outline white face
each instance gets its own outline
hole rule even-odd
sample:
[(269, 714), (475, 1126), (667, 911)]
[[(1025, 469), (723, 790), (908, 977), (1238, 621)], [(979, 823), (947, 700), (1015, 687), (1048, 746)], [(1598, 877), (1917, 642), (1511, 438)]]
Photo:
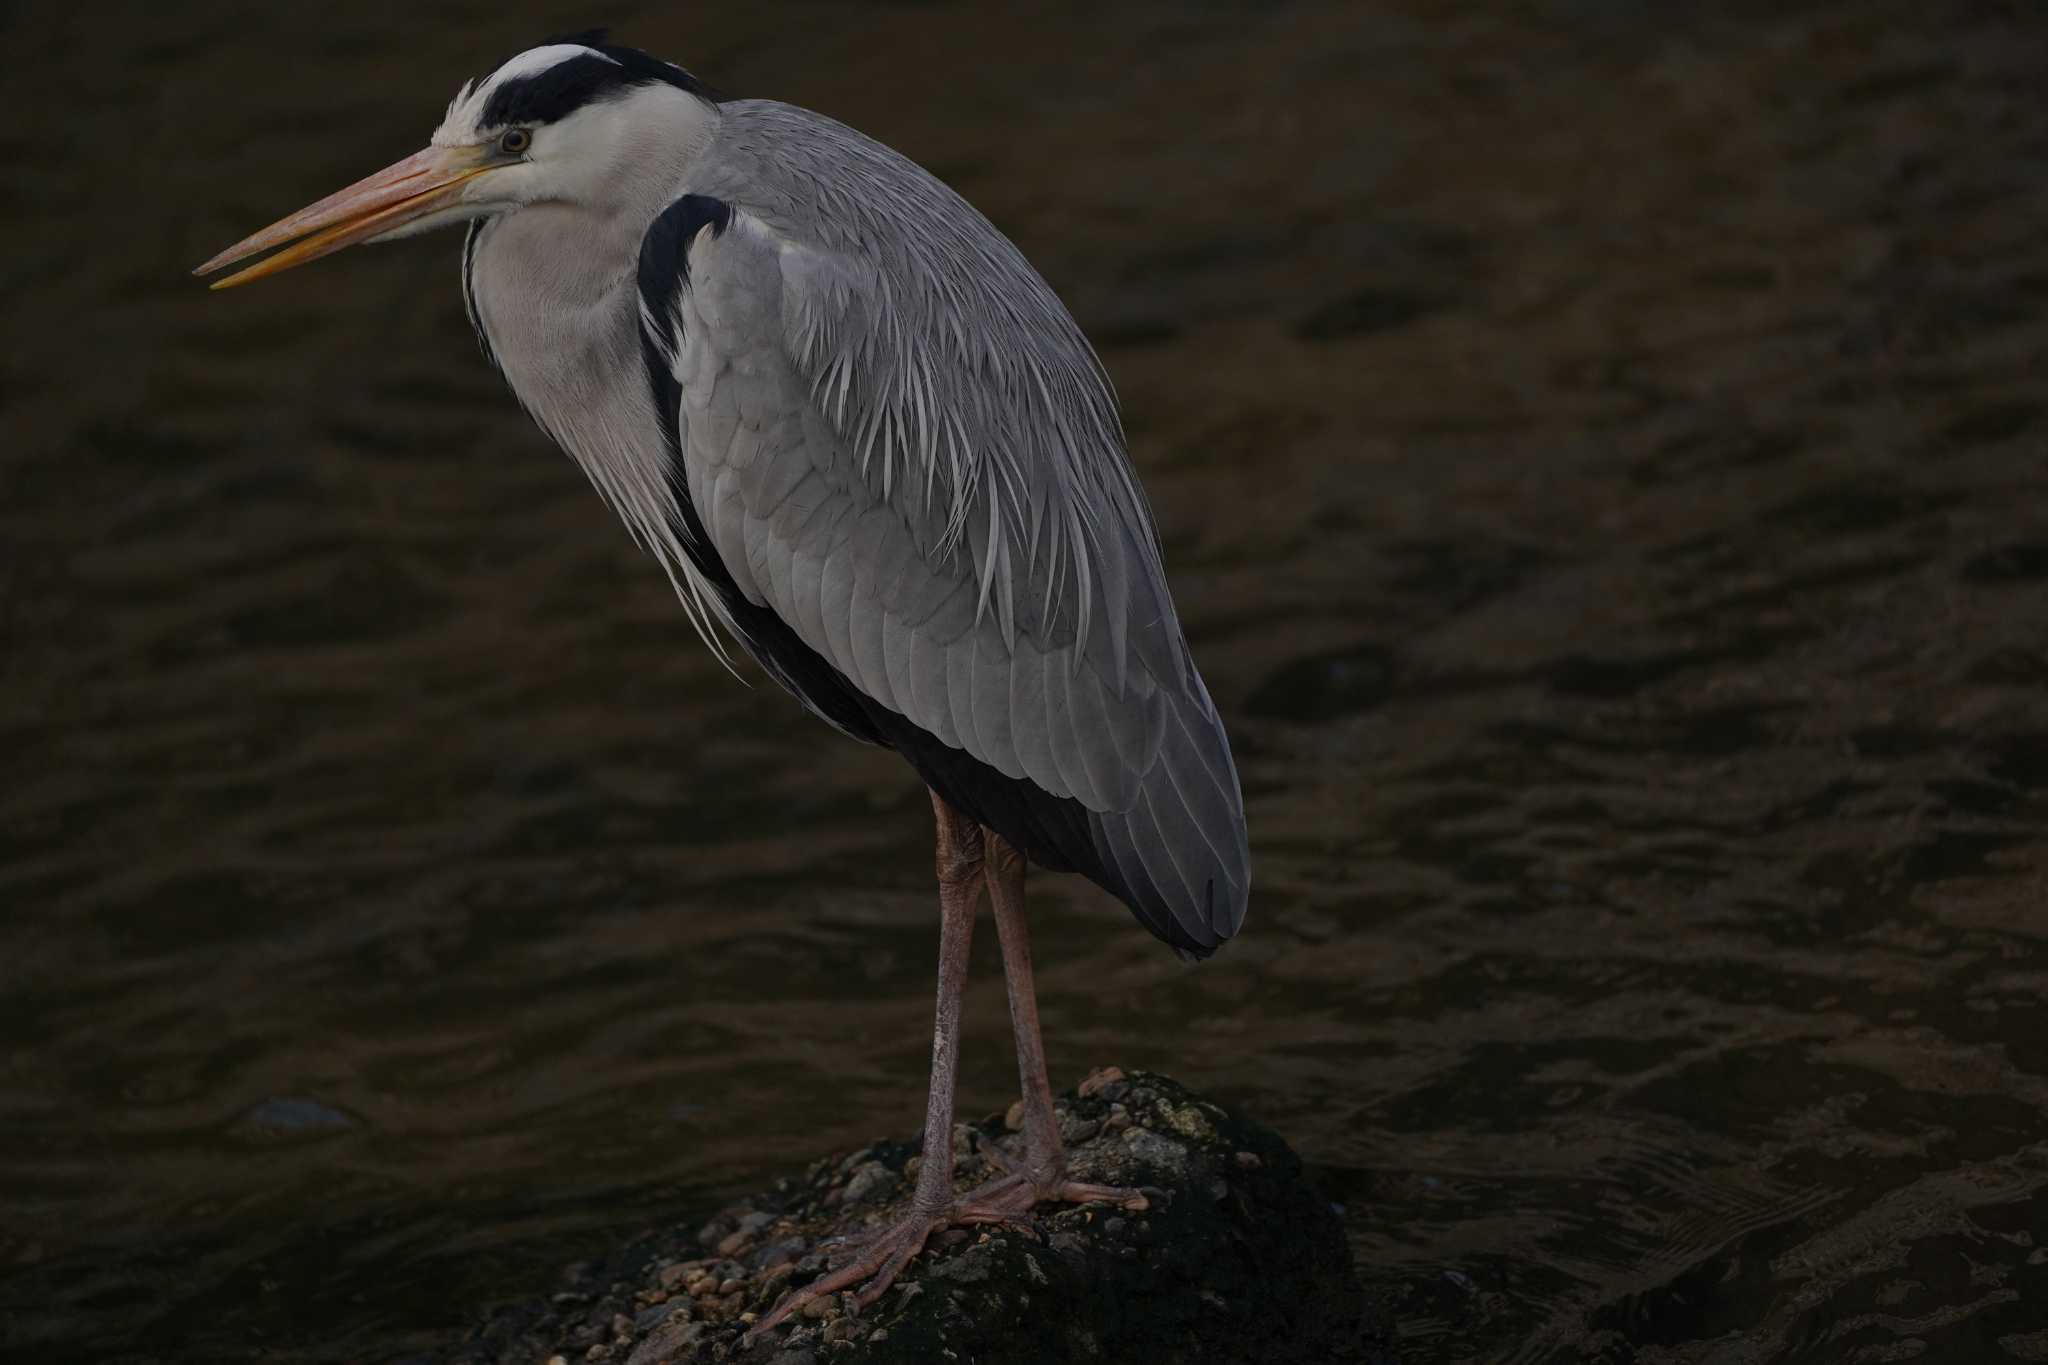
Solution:
[(595, 49), (575, 44), (552, 44), (531, 49), (511, 59), (479, 83), (464, 85), (430, 139), (431, 145), (486, 156), (497, 164), (465, 186), (459, 202), (446, 212), (385, 235), (407, 235), (452, 221), (544, 202), (571, 203), (603, 210), (654, 138), (672, 136), (679, 113), (696, 113), (696, 98), (663, 83), (640, 83), (604, 90), (563, 112), (541, 117), (502, 117), (493, 107), (503, 94), (599, 63), (625, 74), (618, 61)]

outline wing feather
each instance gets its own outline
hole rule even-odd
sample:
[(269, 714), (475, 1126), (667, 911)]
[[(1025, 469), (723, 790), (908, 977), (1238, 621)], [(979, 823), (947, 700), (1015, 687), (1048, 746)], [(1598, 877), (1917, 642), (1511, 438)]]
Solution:
[(1008, 673), (1011, 732), (1018, 762), (1027, 776), (1042, 789), (1070, 796), (1052, 755), (1046, 722), (1045, 695), (1046, 658), (1034, 640), (1024, 636), (1017, 641)]
[(969, 673), (970, 701), (978, 744), (977, 757), (1011, 776), (1020, 776), (1022, 770), (1016, 759), (1012, 723), (1010, 679), (1013, 663), (1009, 655), (996, 649), (979, 631), (962, 640), (962, 646), (971, 652), (972, 666)]
[(883, 611), (881, 615), (882, 631), (882, 655), (888, 679), (892, 709), (906, 713), (914, 707), (910, 670), (913, 661), (912, 648), (913, 630), (898, 613)]
[(954, 725), (943, 691), (946, 675), (944, 646), (935, 643), (932, 631), (914, 626), (911, 633), (911, 655), (909, 664), (911, 711), (904, 714), (923, 717), (934, 735), (949, 748), (960, 749), (965, 748)]
[(950, 712), (953, 728), (963, 749), (980, 758), (990, 751), (980, 738), (973, 711), (971, 681), (973, 669), (973, 654), (976, 642), (972, 635), (954, 638), (945, 648), (944, 699)]
[(1099, 804), (1091, 804), (1091, 808), (1114, 810), (1127, 808), (1134, 798), (1137, 779), (1141, 772), (1120, 760), (1114, 734), (1104, 707), (1101, 688), (1089, 685), (1084, 677), (1078, 684), (1068, 686), (1066, 716), (1073, 728), (1081, 760), (1087, 772), (1089, 785)]
[(893, 696), (884, 649), (884, 620), (889, 614), (876, 595), (881, 545), (889, 533), (887, 511), (875, 508), (861, 518), (850, 541), (849, 570), (855, 580), (849, 608), (849, 636), (861, 686), (871, 698), (896, 711), (904, 709)]
[(820, 615), (823, 623), (824, 643), (820, 652), (841, 671), (857, 678), (857, 666), (851, 638), (851, 607), (854, 582), (850, 567), (847, 539), (835, 524), (831, 543), (825, 548), (820, 575)]
[(1050, 655), (1045, 658), (1045, 722), (1048, 740), (1055, 766), (1064, 784), (1082, 804), (1093, 809), (1106, 808), (1107, 800), (1095, 785), (1082, 752), (1082, 735), (1075, 721), (1073, 693), (1091, 690), (1100, 685), (1091, 677), (1084, 677), (1070, 670), (1059, 656)]

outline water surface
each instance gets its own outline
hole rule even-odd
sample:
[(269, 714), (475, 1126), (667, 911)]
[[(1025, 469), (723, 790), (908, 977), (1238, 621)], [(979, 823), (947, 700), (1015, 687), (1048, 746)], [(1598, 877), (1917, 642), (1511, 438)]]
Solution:
[[(1047, 876), (1032, 891), (1046, 1032), (1061, 1083), (1107, 1061), (1158, 1068), (1253, 1109), (1318, 1166), (1414, 1361), (2048, 1360), (2048, 322), (2048, 28), (2029, 6), (1358, 3), (1140, 3), (1111, 6), (625, 6), (609, 18), (724, 87), (823, 108), (915, 154), (989, 211), (1068, 297), (1113, 370), (1194, 647), (1235, 735), (1252, 822), (1257, 887), (1245, 936), (1211, 964), (1187, 970), (1091, 887)], [(530, 428), (475, 352), (457, 297), (452, 237), (352, 253), (245, 292), (208, 297), (183, 272), (231, 239), (417, 146), (460, 79), (551, 31), (555, 10), (506, 3), (344, 8), (37, 7), (10, 17), (0, 532), (0, 1346), (33, 1360), (375, 1362), (413, 1353), (626, 1231), (702, 1211), (820, 1152), (917, 1124), (935, 941), (925, 798), (896, 759), (835, 739), (770, 687), (725, 678), (580, 475)], [(963, 1106), (1002, 1107), (1012, 1078), (991, 934), (978, 947)]]

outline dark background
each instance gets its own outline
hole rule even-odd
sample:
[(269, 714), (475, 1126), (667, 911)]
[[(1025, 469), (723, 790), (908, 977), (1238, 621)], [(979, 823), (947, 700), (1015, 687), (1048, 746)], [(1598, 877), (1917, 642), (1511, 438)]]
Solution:
[[(2048, 1360), (2048, 390), (2048, 28), (2034, 3), (1136, 3), (956, 5), (7, 6), (0, 535), (0, 1348), (25, 1360), (381, 1361), (421, 1348), (632, 1229), (702, 1211), (817, 1154), (917, 1125), (934, 940), (927, 808), (909, 773), (718, 673), (650, 565), (479, 360), (459, 304), (453, 235), (346, 254), (250, 290), (210, 297), (185, 271), (233, 239), (419, 146), (462, 80), (552, 32), (600, 21), (727, 89), (824, 109), (930, 165), (1011, 233), (1071, 304), (1113, 371), (1195, 651), (1233, 730), (1248, 799), (1257, 882), (1246, 934), (1211, 965), (1185, 969), (1093, 888), (1046, 876), (1033, 889), (1047, 1040), (1061, 1085), (1100, 1063), (1153, 1066), (1250, 1108), (1295, 1141), (1340, 1203), (1362, 1273), (1393, 1301), (1412, 1361)], [(1013, 1085), (989, 935), (970, 1002), (963, 1108), (999, 1108)]]

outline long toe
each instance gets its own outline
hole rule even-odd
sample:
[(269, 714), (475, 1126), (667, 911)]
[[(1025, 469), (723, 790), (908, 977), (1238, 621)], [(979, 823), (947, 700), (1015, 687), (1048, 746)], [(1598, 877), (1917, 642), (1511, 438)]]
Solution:
[(1151, 1208), (1153, 1191), (1149, 1193), (1142, 1188), (1114, 1186), (1063, 1180), (1048, 1189), (1042, 1187), (1038, 1192), (1039, 1200), (1081, 1204), (1100, 1202), (1116, 1205), (1128, 1211), (1139, 1212)]
[[(1029, 1153), (1020, 1161), (991, 1140), (978, 1136), (976, 1143), (978, 1154), (1003, 1174), (970, 1192), (962, 1202), (962, 1208), (984, 1206), (1022, 1212), (1037, 1203), (1110, 1203), (1131, 1211), (1143, 1211), (1151, 1205), (1145, 1190), (1069, 1180), (1065, 1176), (1066, 1162), (1063, 1150), (1042, 1155)], [(1033, 1172), (1053, 1172), (1049, 1175), (1038, 1175)]]
[(915, 1212), (872, 1238), (848, 1261), (806, 1285), (791, 1291), (747, 1333), (746, 1340), (750, 1343), (809, 1304), (860, 1283), (855, 1299), (856, 1308), (867, 1308), (885, 1292), (924, 1245), (931, 1233), (953, 1221), (950, 1212), (936, 1216)]
[(1150, 1208), (1157, 1191), (1073, 1181), (1061, 1178), (1050, 1181), (1036, 1181), (1020, 1169), (1014, 1169), (971, 1190), (954, 1209), (953, 1220), (958, 1223), (1006, 1223), (1026, 1225), (1031, 1210), (1041, 1204), (1075, 1204), (1106, 1203), (1134, 1213)]

